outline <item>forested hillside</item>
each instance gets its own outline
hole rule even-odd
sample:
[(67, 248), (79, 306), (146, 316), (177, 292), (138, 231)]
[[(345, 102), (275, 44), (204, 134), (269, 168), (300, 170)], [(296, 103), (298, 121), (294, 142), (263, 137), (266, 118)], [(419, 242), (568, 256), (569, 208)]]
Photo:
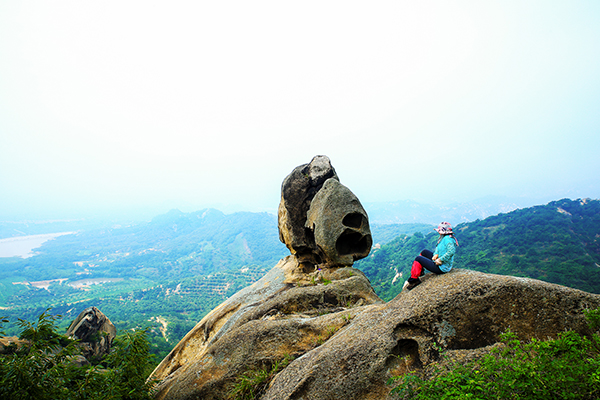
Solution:
[[(34, 318), (49, 306), (64, 317), (60, 323), (65, 326), (86, 307), (96, 306), (108, 315), (120, 330), (136, 327), (150, 327), (155, 352), (159, 352), (171, 347), (205, 314), (233, 293), (257, 280), (288, 252), (285, 246), (279, 242), (276, 216), (265, 213), (238, 213), (226, 215), (219, 211), (209, 209), (191, 213), (183, 213), (177, 210), (159, 216), (147, 223), (81, 231), (76, 234), (62, 236), (47, 242), (40, 248), (36, 249), (37, 255), (25, 259), (17, 257), (0, 259), (0, 315), (10, 316), (11, 320)], [(8, 327), (9, 334), (17, 327)]]
[(236, 213), (227, 215), (217, 210), (208, 209), (192, 213), (185, 213), (175, 210), (155, 218), (147, 223), (122, 227), (116, 226), (109, 229), (84, 231), (71, 235), (62, 236), (46, 243), (37, 250), (38, 255), (25, 259), (15, 258), (5, 262), (0, 274), (0, 279), (16, 275), (27, 281), (56, 279), (107, 278), (120, 278), (177, 279), (210, 273), (227, 269), (236, 269), (248, 264), (271, 265), (284, 255), (287, 249), (279, 242), (275, 216), (265, 213)]
[[(238, 290), (256, 281), (289, 252), (278, 239), (277, 216), (265, 213), (237, 213), (227, 215), (211, 209), (186, 214), (175, 210), (142, 224), (106, 227), (99, 230), (83, 230), (75, 234), (58, 237), (35, 250), (40, 254), (29, 258), (0, 258), (0, 313), (14, 321), (19, 318), (32, 319), (49, 307), (64, 317), (61, 323), (63, 328), (86, 307), (96, 306), (112, 319), (119, 330), (149, 326), (153, 351), (162, 355), (208, 312)], [(495, 273), (531, 277), (565, 285), (600, 294), (600, 202), (596, 200), (560, 200), (547, 205), (519, 210), (455, 226), (460, 245), (456, 259), (456, 267)], [(424, 248), (435, 248), (437, 235), (428, 224), (372, 224), (374, 246), (369, 256), (354, 265), (367, 274), (379, 296), (388, 301), (399, 293), (415, 256)], [(8, 334), (16, 332), (9, 325)]]
[[(600, 200), (571, 200), (565, 199), (540, 206), (519, 210), (456, 226), (455, 230), (459, 245), (454, 267), (472, 269), (484, 272), (535, 278), (595, 293), (600, 293)], [(438, 235), (434, 232), (424, 236), (420, 234), (400, 236), (390, 243), (372, 251), (369, 257), (356, 263), (356, 267), (364, 271), (381, 297), (388, 300), (398, 294), (409, 273), (413, 258), (424, 248), (434, 249)]]
[[(235, 292), (257, 280), (289, 252), (278, 238), (277, 217), (266, 213), (243, 213), (225, 214), (212, 208), (191, 213), (173, 210), (146, 223), (115, 225), (106, 225), (99, 229), (82, 229), (75, 234), (62, 236), (47, 242), (35, 251), (37, 255), (27, 258), (0, 258), (0, 315), (9, 316), (11, 320), (36, 318), (48, 307), (65, 317), (58, 323), (63, 328), (86, 307), (96, 306), (109, 316), (119, 330), (149, 326), (154, 353), (163, 353), (171, 347), (209, 311)], [(423, 224), (393, 224), (371, 227), (376, 241), (383, 244), (400, 234), (432, 230), (431, 226)], [(65, 221), (49, 224), (63, 230), (81, 229), (80, 220), (74, 226)], [(8, 326), (10, 334), (17, 333), (17, 328)], [(28, 227), (29, 231), (37, 233), (38, 226)]]

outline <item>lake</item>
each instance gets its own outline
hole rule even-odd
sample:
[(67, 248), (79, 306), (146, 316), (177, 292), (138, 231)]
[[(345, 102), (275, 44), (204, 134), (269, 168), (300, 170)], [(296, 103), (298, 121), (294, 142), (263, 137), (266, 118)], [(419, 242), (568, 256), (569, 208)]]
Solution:
[(45, 242), (60, 236), (69, 234), (73, 234), (76, 232), (61, 232), (59, 233), (54, 233), (34, 235), (14, 237), (4, 239), (0, 239), (0, 257), (16, 257), (27, 258), (36, 254), (32, 251), (40, 246)]

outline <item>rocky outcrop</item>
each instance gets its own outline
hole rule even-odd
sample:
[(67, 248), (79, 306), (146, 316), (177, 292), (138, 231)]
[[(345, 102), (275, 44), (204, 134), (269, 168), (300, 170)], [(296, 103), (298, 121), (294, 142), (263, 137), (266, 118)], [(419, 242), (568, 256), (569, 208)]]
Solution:
[(308, 164), (298, 167), (284, 180), (279, 211), (279, 235), (291, 252), (260, 280), (231, 297), (201, 320), (157, 367), (150, 377), (158, 381), (154, 398), (161, 400), (226, 399), (238, 388), (242, 378), (263, 371), (265, 376), (270, 374), (269, 382), (252, 397), (263, 400), (288, 400), (387, 399), (390, 389), (385, 383), (392, 376), (424, 368), (440, 360), (440, 349), (459, 361), (481, 356), (499, 341), (500, 334), (509, 329), (525, 340), (533, 338), (546, 339), (566, 330), (588, 331), (582, 310), (600, 307), (600, 296), (536, 280), (487, 274), (466, 270), (455, 270), (443, 275), (426, 275), (414, 290), (403, 292), (390, 302), (384, 303), (377, 297), (365, 275), (351, 266), (353, 261), (367, 255), (371, 246), (368, 218), (357, 198), (340, 183), (327, 157), (318, 155)]
[(273, 378), (261, 399), (337, 399), (341, 398), (386, 399), (390, 389), (385, 382), (392, 376), (423, 367), (438, 361), (440, 348), (463, 359), (478, 355), (499, 341), (499, 335), (509, 329), (523, 339), (554, 337), (563, 330), (587, 331), (587, 325), (582, 313), (583, 309), (600, 307), (600, 296), (536, 280), (487, 274), (466, 270), (454, 270), (444, 275), (425, 275), (422, 284), (411, 291), (403, 292), (389, 303), (381, 303), (373, 293), (365, 277), (356, 269), (346, 268), (337, 270), (338, 276), (320, 276), (312, 287), (284, 284), (286, 272), (295, 267), (289, 257), (258, 282), (233, 297), (204, 318), (182, 341), (154, 372), (153, 377), (160, 380), (156, 399), (225, 399), (245, 372), (269, 368), (289, 355), (294, 360)]
[(423, 284), (409, 292), (403, 292), (388, 304), (366, 308), (357, 314), (350, 324), (317, 349), (297, 359), (274, 378), (269, 388), (260, 399), (336, 399), (341, 398), (386, 399), (389, 389), (385, 382), (392, 376), (423, 367), (439, 360), (439, 349), (446, 349), (450, 354), (461, 353), (461, 358), (468, 358), (499, 341), (499, 334), (509, 329), (525, 340), (533, 338), (546, 339), (566, 330), (587, 332), (587, 325), (582, 313), (583, 309), (600, 307), (600, 296), (564, 287), (530, 279), (485, 274), (466, 270), (455, 270), (445, 275), (428, 275)]
[(350, 321), (355, 311), (366, 305), (382, 303), (361, 271), (351, 268), (344, 268), (314, 272), (308, 282), (299, 283), (297, 273), (299, 266), (296, 257), (288, 256), (260, 280), (231, 297), (201, 320), (182, 340), (154, 371), (151, 377), (161, 381), (158, 387), (157, 398), (226, 398), (232, 384), (242, 372), (252, 368), (260, 368), (287, 356), (299, 356), (317, 347), (339, 329)]
[(328, 157), (324, 156), (315, 156), (311, 162), (295, 168), (283, 181), (278, 216), (280, 240), (285, 243), (293, 256), (297, 258), (300, 266), (306, 273), (314, 270), (314, 266), (325, 268), (351, 266), (355, 260), (366, 257), (370, 250), (372, 241), (367, 214), (357, 197), (346, 187), (342, 185)]
[(100, 358), (108, 354), (113, 340), (116, 336), (116, 328), (106, 315), (104, 315), (97, 307), (90, 307), (82, 311), (69, 327), (66, 334), (68, 337), (80, 340), (79, 344), (82, 348), (83, 354), (86, 359), (90, 360)]

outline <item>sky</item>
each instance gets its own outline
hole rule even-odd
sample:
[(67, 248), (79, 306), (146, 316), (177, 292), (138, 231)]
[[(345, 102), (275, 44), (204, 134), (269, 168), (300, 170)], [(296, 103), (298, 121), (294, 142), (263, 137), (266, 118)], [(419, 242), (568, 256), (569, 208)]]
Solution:
[(531, 199), (600, 198), (600, 1), (300, 1), (56, 1), (0, 1), (0, 220), (67, 218), (93, 213), (143, 211), (159, 214), (175, 207), (188, 212), (212, 206), (226, 211), (276, 211), (282, 181), (296, 166), (309, 162), (316, 155), (328, 155), (341, 181), (364, 202), (412, 200), (433, 204), (462, 202), (488, 196), (505, 196)]

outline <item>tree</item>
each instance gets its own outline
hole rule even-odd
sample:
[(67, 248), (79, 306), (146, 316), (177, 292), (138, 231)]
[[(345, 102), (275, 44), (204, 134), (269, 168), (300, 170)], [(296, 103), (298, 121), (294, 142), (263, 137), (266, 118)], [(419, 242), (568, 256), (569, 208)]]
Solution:
[[(74, 361), (77, 356), (82, 356), (80, 348), (74, 341), (57, 332), (56, 320), (61, 316), (51, 316), (48, 309), (37, 318), (35, 324), (20, 319), (18, 324), (21, 328), (20, 338), (26, 341), (19, 347), (13, 348), (9, 354), (0, 355), (0, 399), (23, 400), (35, 399), (40, 400), (150, 400), (151, 384), (145, 380), (150, 372), (151, 358), (146, 331), (128, 332), (115, 340), (116, 347), (99, 366), (78, 366)], [(0, 323), (9, 322), (4, 318), (0, 318)]]

